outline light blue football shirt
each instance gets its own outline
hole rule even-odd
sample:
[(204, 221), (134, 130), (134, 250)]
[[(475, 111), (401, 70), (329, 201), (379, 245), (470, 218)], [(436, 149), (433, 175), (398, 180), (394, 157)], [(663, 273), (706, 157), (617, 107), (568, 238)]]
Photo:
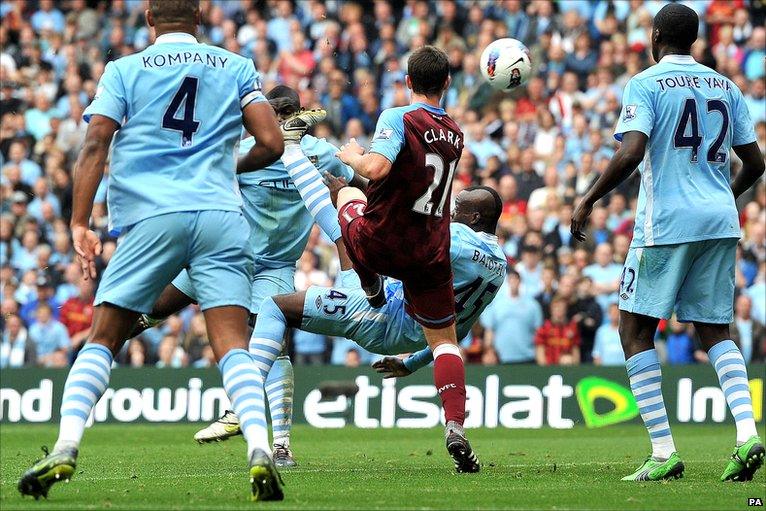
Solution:
[[(305, 206), (304, 202), (280, 159), (264, 169), (240, 174), (238, 178), (244, 205), (243, 211), (251, 227), (250, 241), (256, 261), (256, 272), (258, 267), (273, 268), (282, 268), (295, 265), (305, 249), (313, 225), (314, 219)], [(349, 183), (354, 175), (353, 170), (335, 157), (338, 149), (324, 139), (319, 139), (308, 134), (301, 139), (301, 150), (317, 168), (321, 174), (328, 172), (337, 177), (343, 177)], [(239, 148), (240, 154), (245, 154), (256, 144), (253, 136), (241, 141)]]
[[(464, 224), (453, 221), (450, 225), (451, 241), (450, 252), (455, 294), (456, 329), (457, 339), (462, 339), (470, 332), (473, 325), (485, 309), (493, 300), (505, 280), (507, 262), (496, 236), (476, 231)], [(419, 324), (404, 311), (403, 290), (399, 281), (388, 286), (387, 294), (402, 298), (400, 309), (391, 315), (391, 324), (386, 335), (387, 350), (391, 353), (405, 353), (425, 344), (425, 337)]]
[(633, 77), (626, 86), (621, 115), (615, 130), (615, 138), (620, 142), (624, 133), (638, 130), (649, 137), (647, 152), (640, 167), (641, 180), (632, 247), (674, 244), (708, 239), (739, 238), (740, 232), (737, 212), (730, 186), (730, 153), (732, 146), (744, 145), (756, 141), (754, 127), (741, 92), (733, 82), (711, 69), (696, 62), (691, 56), (673, 55), (665, 57), (657, 64)]
[(94, 114), (107, 116), (122, 125), (115, 137), (111, 156), (108, 201), (111, 229), (118, 229), (132, 225), (146, 218), (177, 211), (218, 210), (240, 211), (241, 203), (236, 185), (235, 148), (242, 131), (242, 109), (252, 102), (265, 101), (253, 62), (223, 49), (198, 43), (191, 34), (171, 33), (157, 37), (156, 42), (140, 53), (129, 55), (107, 64), (98, 86), (96, 96), (82, 115), (87, 123)]

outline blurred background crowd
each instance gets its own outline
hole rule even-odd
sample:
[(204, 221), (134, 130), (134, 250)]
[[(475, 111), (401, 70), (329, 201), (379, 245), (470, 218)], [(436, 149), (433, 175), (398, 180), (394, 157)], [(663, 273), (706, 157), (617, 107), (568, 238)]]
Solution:
[[(573, 205), (603, 171), (616, 147), (611, 133), (620, 111), (622, 89), (629, 78), (652, 64), (649, 48), (652, 17), (666, 2), (658, 0), (479, 0), (297, 0), (201, 0), (203, 18), (199, 39), (253, 59), (267, 89), (280, 82), (300, 90), (304, 107), (325, 107), (329, 118), (313, 132), (338, 145), (352, 136), (366, 146), (382, 109), (409, 103), (404, 79), (409, 52), (423, 44), (432, 43), (449, 53), (453, 80), (444, 100), (446, 109), (464, 130), (466, 143), (454, 183), (455, 192), (474, 183), (495, 186), (505, 201), (498, 234), (511, 268), (506, 284), (463, 344), (468, 361), (478, 363), (623, 364), (616, 303), (623, 262), (630, 243), (638, 182), (637, 173), (593, 210), (587, 243), (576, 244), (568, 230)], [(0, 3), (0, 110), (0, 166), (2, 170), (2, 215), (0, 225), (3, 338), (0, 347), (0, 367), (68, 365), (89, 333), (95, 284), (83, 279), (74, 261), (68, 225), (72, 204), (72, 169), (87, 128), (80, 115), (92, 98), (106, 62), (145, 48), (154, 38), (144, 21), (144, 1), (4, 0)], [(686, 0), (703, 22), (693, 57), (733, 80), (744, 93), (762, 150), (766, 147), (765, 5), (762, 0)], [(747, 360), (764, 360), (766, 349), (766, 195), (763, 181), (740, 199), (742, 237), (737, 257), (737, 293), (732, 334)], [(129, 343), (117, 363), (134, 366), (203, 367), (214, 363), (201, 313), (192, 306)], [(518, 38), (529, 47), (535, 73), (528, 83), (509, 94), (495, 92), (482, 80), (478, 57), (489, 42), (500, 37)], [(331, 339), (295, 331), (289, 347), (296, 363), (358, 366), (374, 358), (345, 339)], [(334, 248), (316, 231), (298, 265), (296, 288), (332, 284), (335, 271)], [(706, 361), (690, 328), (672, 319), (661, 324), (657, 334), (664, 360), (673, 365)], [(105, 243), (98, 269), (104, 269), (117, 245), (107, 232), (106, 175), (97, 194), (93, 220)]]

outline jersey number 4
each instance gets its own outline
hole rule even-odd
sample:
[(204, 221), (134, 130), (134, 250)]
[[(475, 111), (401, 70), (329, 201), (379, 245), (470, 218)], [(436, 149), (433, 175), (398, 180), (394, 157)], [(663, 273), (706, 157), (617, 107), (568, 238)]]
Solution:
[[(192, 138), (198, 129), (200, 124), (194, 117), (198, 84), (198, 78), (187, 75), (165, 111), (162, 120), (162, 127), (168, 129), (181, 132), (182, 138), (181, 147), (189, 147), (192, 145)], [(176, 117), (183, 104), (182, 118)]]
[[(444, 160), (439, 154), (433, 153), (427, 153), (425, 156), (425, 166), (434, 168), (434, 177), (432, 182), (424, 194), (415, 201), (412, 210), (418, 213), (429, 215), (433, 213), (434, 199), (432, 196), (435, 190), (442, 181), (444, 173)], [(454, 160), (449, 163), (449, 168), (444, 188), (434, 215), (441, 217), (443, 213), (443, 209), (447, 194), (458, 160)]]
[[(674, 147), (679, 148), (691, 148), (691, 162), (697, 162), (699, 149), (704, 138), (700, 135), (696, 99), (688, 98), (685, 102), (682, 114), (674, 134)], [(720, 99), (707, 100), (707, 113), (719, 112), (722, 118), (721, 129), (713, 143), (709, 147), (706, 158), (709, 163), (722, 163), (726, 161), (727, 153), (721, 150), (729, 125), (729, 116), (726, 104)], [(686, 134), (690, 127), (690, 135)]]

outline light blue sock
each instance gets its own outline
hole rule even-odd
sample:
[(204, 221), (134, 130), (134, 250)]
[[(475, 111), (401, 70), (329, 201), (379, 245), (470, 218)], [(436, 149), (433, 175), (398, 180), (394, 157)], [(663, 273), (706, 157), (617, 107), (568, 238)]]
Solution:
[(294, 385), (294, 376), (293, 367), (288, 356), (281, 356), (276, 359), (269, 372), (266, 381), (265, 390), (269, 404), (273, 438), (273, 444), (288, 447), (292, 420)]
[(268, 433), (265, 415), (265, 406), (263, 390), (263, 378), (252, 357), (248, 352), (242, 349), (231, 349), (218, 363), (222, 376), (223, 384), (234, 411), (239, 419), (240, 427), (247, 443), (249, 458), (255, 448), (261, 449), (270, 455), (271, 449), (268, 440)]
[(261, 307), (257, 315), (256, 323), (249, 344), (249, 351), (261, 373), (263, 380), (267, 378), (274, 362), (282, 352), (286, 327), (286, 318), (272, 298), (268, 297), (262, 302)]
[(298, 144), (291, 144), (286, 146), (281, 159), (300, 194), (306, 207), (316, 222), (327, 236), (334, 242), (342, 237), (336, 210), (332, 204), (329, 189), (325, 186), (322, 176), (314, 165), (303, 153)]
[(709, 359), (717, 373), (720, 385), (736, 424), (737, 436), (737, 445), (744, 443), (751, 437), (758, 435), (754, 419), (751, 396), (749, 386), (746, 365), (739, 349), (732, 340), (723, 340), (713, 346), (708, 352)]
[(59, 436), (53, 451), (71, 447), (78, 448), (84, 433), (85, 426), (92, 410), (108, 386), (113, 358), (109, 349), (102, 345), (88, 342), (79, 353), (67, 377), (62, 398)]
[(626, 362), (627, 372), (629, 377), (631, 390), (637, 402), (642, 419), (649, 433), (652, 446), (652, 456), (657, 459), (662, 460), (669, 458), (672, 453), (676, 451), (661, 390), (661, 371), (656, 349), (650, 349), (630, 357)]

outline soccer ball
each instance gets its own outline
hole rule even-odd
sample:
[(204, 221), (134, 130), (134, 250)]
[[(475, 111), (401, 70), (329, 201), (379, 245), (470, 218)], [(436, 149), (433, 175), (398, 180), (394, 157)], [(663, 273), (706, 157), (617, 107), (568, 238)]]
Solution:
[(485, 48), (481, 55), (480, 64), (482, 73), (491, 86), (496, 90), (509, 91), (526, 83), (531, 73), (531, 62), (528, 48), (520, 41), (510, 38), (503, 38), (493, 42)]

